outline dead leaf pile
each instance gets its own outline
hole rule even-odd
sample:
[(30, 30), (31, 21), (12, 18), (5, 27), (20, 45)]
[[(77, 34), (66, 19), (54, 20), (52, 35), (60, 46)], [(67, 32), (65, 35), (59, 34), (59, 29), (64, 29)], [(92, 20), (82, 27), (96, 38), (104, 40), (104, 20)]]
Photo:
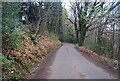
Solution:
[[(30, 71), (28, 69), (34, 64), (39, 62), (52, 50), (56, 48), (61, 46), (61, 42), (58, 40), (53, 40), (48, 37), (44, 36), (40, 36), (39, 38), (39, 42), (35, 45), (32, 40), (28, 35), (24, 35), (22, 36), (23, 40), (20, 41), (20, 44), (22, 49), (18, 49), (14, 48), (11, 46), (7, 52), (5, 51), (3, 55), (7, 58), (5, 66), (3, 66), (3, 75), (5, 75), (4, 78), (10, 79), (17, 78), (23, 76)], [(7, 64), (9, 65), (6, 65)]]
[(84, 46), (80, 47), (77, 46), (77, 49), (78, 47), (80, 51), (85, 52), (85, 54), (86, 54), (91, 58), (93, 58), (103, 63), (105, 62), (106, 63), (111, 67), (115, 68), (113, 69), (118, 69), (118, 60), (114, 60), (110, 58), (108, 58), (99, 54), (98, 54), (94, 52), (89, 48), (85, 47)]

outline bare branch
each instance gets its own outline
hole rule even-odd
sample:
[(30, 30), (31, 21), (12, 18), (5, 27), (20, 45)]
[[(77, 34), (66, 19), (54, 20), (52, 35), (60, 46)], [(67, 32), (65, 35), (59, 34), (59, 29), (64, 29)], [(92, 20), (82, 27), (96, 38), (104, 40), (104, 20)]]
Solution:
[(116, 9), (116, 5), (117, 7), (120, 3), (120, 2), (117, 2), (114, 6), (110, 7), (108, 11), (104, 14), (100, 16), (99, 17), (99, 18), (103, 17), (107, 14), (111, 12), (115, 7)]
[[(120, 3), (120, 2), (117, 2), (114, 6), (110, 7), (110, 9), (104, 14), (98, 17), (98, 20), (101, 18), (105, 17), (106, 15), (107, 14), (111, 12), (115, 7), (116, 9), (116, 5), (117, 7)], [(86, 27), (89, 28), (91, 26), (93, 26), (91, 25), (97, 21), (97, 20), (94, 21), (87, 24), (91, 24)], [(95, 16), (92, 18), (92, 21), (95, 17)]]
[(69, 18), (68, 17), (65, 13), (66, 18), (73, 24), (75, 23)]
[(112, 22), (112, 20), (108, 22), (105, 22), (96, 27), (90, 29), (87, 31), (91, 31), (98, 28), (102, 27), (102, 26)]

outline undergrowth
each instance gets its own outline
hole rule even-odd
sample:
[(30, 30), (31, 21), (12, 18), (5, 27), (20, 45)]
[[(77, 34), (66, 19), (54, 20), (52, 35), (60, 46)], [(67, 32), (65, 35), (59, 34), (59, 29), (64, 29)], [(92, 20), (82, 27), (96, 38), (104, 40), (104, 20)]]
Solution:
[[(57, 41), (58, 38), (56, 36), (52, 35), (51, 36), (52, 39), (45, 37), (35, 36), (31, 34), (30, 33), (22, 24), (19, 20), (18, 15), (20, 11), (20, 4), (22, 3), (16, 2), (17, 3), (11, 2), (6, 2), (2, 4), (2, 8), (3, 12), (2, 17), (3, 22), (2, 23), (3, 27), (2, 28), (2, 39), (3, 37), (2, 44), (2, 53), (0, 53), (0, 67), (2, 67), (2, 78), (7, 81), (13, 79), (21, 79), (27, 74), (25, 73), (30, 73), (29, 68), (34, 64), (41, 61), (48, 53), (50, 51), (55, 48), (60, 46), (60, 41)], [(56, 39), (55, 40), (51, 40), (54, 39)]]
[(50, 33), (49, 36), (51, 38), (54, 40), (58, 40), (58, 36), (56, 34), (52, 33)]
[(106, 46), (104, 45), (105, 46), (95, 43), (91, 43), (91, 44), (83, 46), (80, 47), (77, 43), (76, 46), (76, 47), (80, 49), (79, 50), (84, 52), (93, 58), (102, 62), (106, 62), (109, 66), (115, 68), (113, 69), (118, 69), (118, 59), (113, 59), (118, 57), (111, 58), (109, 54), (110, 52), (110, 48), (111, 44), (109, 43), (110, 44)]

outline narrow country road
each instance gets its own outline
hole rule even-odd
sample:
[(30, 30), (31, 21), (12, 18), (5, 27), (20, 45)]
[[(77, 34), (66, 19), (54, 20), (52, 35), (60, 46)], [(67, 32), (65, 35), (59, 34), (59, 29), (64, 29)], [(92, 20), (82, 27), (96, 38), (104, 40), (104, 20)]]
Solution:
[[(67, 43), (66, 43), (60, 48), (59, 48), (54, 57), (54, 61), (53, 59), (52, 63), (49, 64), (48, 62), (51, 62), (49, 61), (48, 60), (47, 65), (48, 63), (49, 65), (48, 66), (44, 65), (45, 64), (41, 65), (44, 67), (39, 67), (36, 74), (33, 74), (35, 75), (31, 78), (35, 78), (40, 79), (44, 74), (44, 78), (49, 79), (114, 79), (113, 77), (101, 68), (97, 66), (91, 62), (89, 61), (84, 57), (75, 49), (75, 45)], [(41, 72), (42, 70), (42, 74), (41, 76)]]

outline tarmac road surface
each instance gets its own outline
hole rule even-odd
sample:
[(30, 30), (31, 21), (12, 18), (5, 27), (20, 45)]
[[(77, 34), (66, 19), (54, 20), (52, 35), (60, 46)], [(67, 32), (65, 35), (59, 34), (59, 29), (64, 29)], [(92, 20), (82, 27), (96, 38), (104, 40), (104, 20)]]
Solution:
[[(40, 65), (37, 71), (32, 78), (37, 79), (42, 79), (40, 78), (49, 79), (116, 79), (111, 76), (111, 75), (101, 68), (97, 66), (91, 62), (89, 61), (84, 57), (80, 54), (80, 52), (75, 49), (75, 45), (73, 44), (68, 43), (64, 43), (63, 46), (58, 49), (56, 53), (55, 51), (55, 55), (51, 56), (53, 55), (48, 56), (48, 59), (44, 59), (47, 61), (41, 64), (43, 65)], [(52, 62), (51, 60), (52, 58)]]

